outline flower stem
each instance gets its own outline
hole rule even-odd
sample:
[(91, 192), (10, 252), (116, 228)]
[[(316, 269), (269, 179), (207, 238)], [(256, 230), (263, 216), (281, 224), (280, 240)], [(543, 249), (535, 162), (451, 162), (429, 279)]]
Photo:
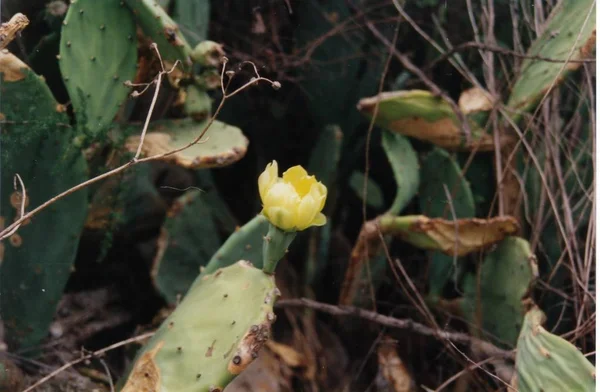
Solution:
[(295, 231), (289, 232), (284, 231), (271, 224), (270, 223), (268, 232), (264, 239), (263, 246), (263, 271), (268, 274), (273, 274), (278, 263), (283, 257), (287, 251), (288, 247), (295, 237), (297, 233)]

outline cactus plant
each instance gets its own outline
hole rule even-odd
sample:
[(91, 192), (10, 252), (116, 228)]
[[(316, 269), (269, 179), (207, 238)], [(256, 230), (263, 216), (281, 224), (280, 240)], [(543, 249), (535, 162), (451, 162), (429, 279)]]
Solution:
[(518, 338), (516, 360), (516, 367), (517, 373), (516, 384), (511, 385), (516, 389), (523, 392), (535, 392), (539, 391), (552, 392), (566, 391), (581, 392), (591, 392), (595, 390), (595, 368), (577, 348), (564, 339), (549, 332), (542, 327), (545, 318), (544, 314), (536, 305), (526, 313), (521, 331)]
[(192, 62), (190, 55), (192, 49), (181, 32), (177, 24), (173, 20), (157, 2), (153, 0), (124, 0), (128, 7), (133, 11), (136, 20), (146, 35), (152, 42), (156, 43), (162, 58), (169, 69), (177, 60), (179, 60), (185, 73), (189, 73), (191, 68)]
[[(452, 219), (471, 218), (475, 217), (475, 206), (473, 196), (469, 184), (461, 174), (461, 170), (456, 161), (446, 151), (436, 147), (423, 159), (422, 170), (422, 181), (419, 193), (419, 202), (421, 212), (429, 217), (436, 218)], [(428, 277), (429, 287), (429, 295), (434, 298), (441, 295), (442, 291), (452, 274), (453, 269), (458, 268), (458, 262), (455, 266), (455, 256), (436, 251), (431, 254)]]
[[(207, 130), (204, 138), (194, 145), (182, 151), (164, 157), (163, 160), (174, 163), (187, 168), (208, 168), (224, 166), (236, 162), (244, 156), (247, 149), (248, 141), (239, 128), (231, 126), (215, 120)], [(208, 120), (200, 123), (187, 118), (182, 120), (160, 120), (152, 123), (146, 136), (142, 150), (143, 154), (150, 156), (169, 152), (175, 149), (184, 147), (196, 139), (208, 124)], [(140, 135), (135, 135), (128, 138), (125, 147), (130, 151), (135, 152), (139, 146)]]
[[(394, 132), (432, 143), (438, 146), (453, 150), (465, 150), (492, 151), (494, 147), (494, 142), (492, 137), (479, 127), (476, 121), (468, 116), (472, 135), (471, 141), (467, 142), (466, 137), (461, 129), (460, 121), (449, 104), (431, 93), (423, 90), (410, 90), (408, 91), (385, 92), (373, 97), (364, 98), (359, 101), (357, 109), (365, 115), (372, 117), (377, 103), (379, 106), (375, 123), (380, 126)], [(502, 139), (500, 143), (504, 144), (506, 140)]]
[[(352, 253), (344, 282), (345, 287), (340, 296), (340, 303), (345, 304), (353, 303), (358, 306), (364, 305), (363, 301), (369, 297), (356, 294), (369, 285), (376, 289), (382, 282), (387, 268), (387, 259), (380, 251), (380, 238), (372, 238), (375, 233), (374, 228), (384, 216), (393, 216), (405, 208), (417, 192), (420, 179), (418, 158), (410, 142), (406, 137), (387, 131), (383, 131), (381, 141), (383, 149), (391, 166), (397, 187), (396, 195), (392, 204), (386, 213), (372, 221), (364, 223)], [(366, 254), (371, 260), (364, 260)], [(385, 239), (389, 246), (390, 239)]]
[(259, 351), (269, 337), (271, 324), (275, 321), (273, 305), (279, 295), (272, 275), (266, 274), (245, 261), (239, 261), (233, 265), (216, 270), (211, 274), (205, 275), (189, 291), (181, 303), (139, 352), (134, 366), (122, 391), (127, 392), (147, 391), (151, 392), (188, 391), (222, 391), (226, 385), (258, 356)]
[[(596, 13), (594, 0), (581, 0), (577, 1), (562, 1), (555, 6), (544, 27), (543, 32), (531, 46), (526, 55), (562, 60), (578, 60), (590, 57), (595, 47)], [(523, 112), (530, 110), (553, 85), (555, 81), (561, 82), (568, 73), (579, 68), (581, 62), (568, 63), (552, 62), (530, 58), (524, 60), (518, 73), (518, 78), (513, 87), (506, 105), (511, 108)]]
[(421, 215), (411, 215), (409, 216), (382, 216), (379, 220), (379, 226), (384, 234), (391, 234), (400, 238), (404, 241), (422, 249), (439, 250), (448, 255), (462, 256), (479, 250), (500, 241), (507, 235), (514, 233), (518, 228), (518, 223), (514, 218), (509, 216), (497, 217), (489, 219), (479, 219), (473, 218), (469, 219), (447, 220), (436, 218), (431, 218)]
[(208, 262), (203, 270), (203, 275), (210, 274), (220, 268), (226, 267), (236, 262), (241, 259), (249, 261), (258, 268), (262, 268), (262, 252), (263, 238), (268, 229), (269, 224), (266, 218), (262, 215), (257, 215), (233, 233)]
[(135, 27), (131, 12), (120, 0), (97, 1), (93, 0), (75, 0), (70, 6), (64, 21), (61, 36), (59, 66), (73, 106), (79, 129), (88, 131), (92, 137), (108, 128), (128, 93), (128, 89), (123, 82), (133, 80), (136, 74), (137, 54), (137, 45)]
[(528, 242), (518, 237), (508, 237), (497, 244), (496, 248), (487, 254), (480, 267), (479, 274), (466, 275), (464, 285), (464, 295), (461, 305), (464, 314), (470, 322), (473, 335), (481, 335), (483, 331), (495, 338), (505, 345), (512, 347), (517, 343), (517, 338), (523, 324), (523, 318), (525, 313), (523, 301), (529, 293), (530, 286), (537, 275), (537, 262), (531, 250)]
[(184, 36), (192, 47), (202, 41), (207, 40), (210, 12), (210, 1), (206, 0), (177, 0), (174, 5), (173, 16), (174, 21), (178, 24)]
[[(343, 134), (340, 128), (335, 125), (329, 125), (323, 128), (320, 134), (316, 144), (311, 153), (308, 165), (308, 171), (315, 174), (327, 188), (329, 191), (328, 204), (325, 206), (326, 214), (334, 210), (335, 206), (338, 171), (338, 167), (343, 139)], [(303, 232), (296, 241), (302, 243), (302, 241), (306, 241), (309, 251), (307, 258), (305, 272), (306, 273), (305, 280), (309, 285), (316, 282), (321, 275), (322, 271), (327, 265), (329, 253), (329, 240), (331, 236), (331, 223), (327, 222), (324, 226), (307, 231), (305, 236)], [(303, 248), (300, 244), (299, 248)]]
[(158, 248), (153, 263), (152, 274), (155, 285), (169, 303), (175, 303), (178, 297), (184, 294), (200, 271), (201, 266), (207, 263), (213, 254), (219, 249), (220, 241), (216, 224), (210, 208), (203, 196), (203, 192), (198, 190), (192, 190), (179, 197), (169, 211), (158, 241)]
[(397, 189), (395, 198), (387, 213), (395, 215), (401, 212), (416, 194), (419, 188), (420, 181), (419, 164), (417, 156), (408, 138), (385, 130), (382, 134), (382, 146), (393, 171)]
[[(0, 55), (0, 73), (2, 84), (2, 138), (1, 219), (3, 228), (19, 217), (21, 190), (15, 191), (12, 186), (15, 174), (19, 174), (24, 182), (27, 193), (25, 204), (27, 211), (37, 206), (65, 190), (87, 179), (87, 165), (80, 151), (73, 144), (74, 134), (63, 106), (58, 104), (44, 81), (13, 55), (3, 51)], [(54, 203), (52, 207), (41, 212), (0, 245), (2, 251), (0, 275), (0, 305), (8, 342), (13, 347), (25, 348), (35, 346), (46, 336), (58, 302), (71, 271), (87, 210), (87, 192), (82, 190)], [(42, 246), (49, 243), (53, 246)]]

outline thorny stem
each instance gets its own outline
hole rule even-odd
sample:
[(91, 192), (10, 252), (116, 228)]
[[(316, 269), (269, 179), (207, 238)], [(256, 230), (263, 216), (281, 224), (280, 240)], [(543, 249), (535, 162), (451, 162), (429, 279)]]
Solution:
[[(190, 143), (180, 148), (164, 153), (140, 159), (134, 158), (121, 166), (83, 182), (53, 197), (28, 213), (23, 215), (17, 220), (0, 232), (0, 241), (13, 234), (23, 222), (31, 218), (52, 204), (65, 197), (75, 192), (99, 181), (119, 173), (134, 165), (144, 162), (158, 160), (179, 152), (184, 150), (200, 142), (222, 109), (226, 100), (234, 96), (245, 89), (262, 81), (270, 83), (273, 88), (277, 89), (281, 87), (280, 83), (260, 76), (256, 67), (250, 62), (246, 62), (253, 65), (256, 76), (246, 83), (231, 93), (226, 94), (223, 87), (224, 94), (217, 108), (200, 134)], [(161, 85), (157, 82), (156, 89), (151, 108), (148, 112), (142, 133), (142, 137), (138, 146), (138, 152), (141, 149), (155, 102)], [(224, 83), (223, 77), (228, 60), (224, 56), (221, 77), (221, 85)], [(164, 67), (157, 77), (159, 81), (163, 74), (170, 72), (173, 70), (165, 71)], [(25, 193), (24, 186), (23, 193)]]

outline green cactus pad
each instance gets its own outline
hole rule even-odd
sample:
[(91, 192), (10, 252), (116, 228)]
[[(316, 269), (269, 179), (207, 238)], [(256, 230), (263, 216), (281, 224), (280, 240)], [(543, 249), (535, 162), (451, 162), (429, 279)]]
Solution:
[(211, 113), (212, 107), (212, 101), (206, 90), (194, 84), (190, 84), (186, 89), (186, 96), (184, 106), (184, 113), (196, 121), (202, 121), (208, 119)]
[(469, 219), (447, 220), (436, 218), (429, 218), (423, 215), (403, 216), (398, 217), (385, 215), (379, 218), (379, 226), (384, 234), (391, 234), (416, 247), (429, 250), (439, 250), (448, 255), (462, 256), (482, 249), (502, 240), (507, 235), (515, 233), (519, 227), (515, 218), (509, 216), (497, 217), (485, 220), (473, 218)]
[[(174, 163), (183, 167), (196, 169), (203, 168), (223, 167), (235, 163), (245, 155), (247, 150), (248, 140), (239, 128), (215, 120), (210, 126), (203, 138), (196, 144), (180, 152), (166, 156), (162, 160)], [(163, 120), (152, 123), (145, 137), (144, 144), (142, 151), (144, 155), (151, 156), (166, 153), (186, 146), (199, 136), (207, 125), (209, 121), (197, 122), (189, 118), (181, 120)], [(140, 137), (136, 135), (128, 138), (125, 146), (130, 152), (135, 152), (138, 148)]]
[[(595, 48), (596, 13), (594, 0), (560, 1), (553, 10), (547, 21), (543, 32), (531, 46), (527, 52), (527, 56), (536, 56), (566, 61), (572, 52), (571, 60), (578, 60), (591, 57)], [(551, 62), (534, 59), (524, 59), (522, 65), (508, 101), (506, 105), (521, 112), (529, 111), (552, 86), (558, 75), (557, 84), (563, 80), (567, 73), (571, 72), (580, 67), (582, 63), (568, 63), (566, 67), (560, 62)], [(586, 21), (589, 13), (589, 19)]]
[[(368, 177), (366, 183), (367, 192), (365, 201), (368, 206), (375, 209), (380, 210), (384, 208), (384, 197), (380, 185), (370, 177)], [(365, 173), (357, 170), (350, 175), (348, 184), (358, 198), (363, 200), (365, 181)]]
[(482, 337), (493, 337), (505, 346), (512, 347), (516, 344), (522, 326), (525, 313), (524, 306), (522, 301), (529, 292), (530, 285), (537, 274), (537, 263), (528, 242), (521, 238), (515, 237), (507, 237), (497, 245), (495, 249), (487, 254), (480, 268), (479, 277), (470, 274), (465, 278), (464, 289), (464, 296), (461, 306), (465, 316), (469, 319), (474, 335), (482, 335), (480, 328), (487, 333)]
[(124, 85), (124, 81), (131, 81), (135, 78), (137, 61), (137, 45), (135, 25), (131, 11), (119, 0), (76, 0), (71, 3), (64, 21), (61, 36), (59, 66), (75, 113), (79, 128), (88, 130), (93, 136), (108, 128), (128, 94), (129, 89)]
[(192, 63), (190, 58), (191, 48), (176, 23), (155, 0), (125, 0), (125, 2), (135, 15), (135, 19), (151, 42), (156, 43), (162, 59), (169, 69), (178, 59), (180, 63), (186, 73), (190, 70)]
[[(422, 165), (422, 176), (423, 180), (419, 191), (419, 201), (421, 212), (425, 215), (436, 218), (442, 218), (451, 220), (454, 216), (459, 219), (464, 218), (472, 218), (475, 214), (475, 204), (469, 183), (465, 180), (457, 163), (445, 150), (438, 148), (434, 148), (424, 159)], [(446, 191), (447, 190), (451, 198), (449, 201)]]
[(193, 190), (187, 192), (176, 200), (169, 211), (158, 240), (158, 249), (153, 263), (152, 274), (154, 282), (161, 293), (169, 303), (175, 303), (178, 297), (185, 294), (195, 278), (201, 272), (199, 268), (207, 263), (220, 246), (220, 239), (215, 220), (210, 207), (207, 203), (203, 191)]
[(393, 171), (397, 187), (396, 195), (392, 205), (387, 213), (395, 215), (401, 212), (417, 193), (420, 181), (418, 157), (408, 138), (401, 135), (386, 131), (382, 132), (382, 145)]
[(173, 18), (180, 27), (183, 34), (189, 43), (191, 47), (193, 47), (200, 42), (207, 39), (210, 19), (210, 0), (177, 0), (174, 5)]
[(516, 360), (517, 378), (516, 388), (521, 392), (561, 392), (565, 391), (574, 392), (590, 392), (595, 391), (595, 368), (577, 348), (564, 339), (547, 331), (542, 327), (545, 317), (542, 311), (536, 306), (527, 312), (518, 340)]
[(469, 121), (472, 133), (472, 139), (470, 143), (466, 143), (466, 138), (461, 129), (460, 121), (450, 105), (442, 99), (427, 91), (421, 90), (411, 90), (409, 91), (385, 92), (373, 97), (365, 98), (360, 100), (357, 107), (360, 112), (369, 117), (373, 116), (377, 103), (379, 103), (377, 115), (375, 123), (386, 129), (449, 149), (456, 150), (467, 150), (476, 149), (480, 151), (490, 151), (494, 149), (494, 142), (492, 137), (479, 127), (475, 121)]
[[(462, 175), (460, 167), (452, 156), (444, 150), (436, 147), (423, 159), (421, 175), (423, 179), (419, 193), (419, 201), (421, 212), (426, 215), (433, 218), (441, 218), (452, 220), (455, 215), (457, 219), (466, 218), (471, 218), (475, 216), (475, 203), (469, 184)], [(440, 252), (433, 252), (430, 263), (428, 280), (429, 284), (429, 294), (434, 297), (440, 295), (444, 287), (452, 276), (453, 268), (457, 268), (454, 257)], [(449, 201), (446, 191), (446, 188), (451, 197)]]
[(163, 392), (222, 391), (233, 378), (240, 373), (257, 357), (260, 350), (270, 336), (271, 325), (275, 320), (273, 306), (279, 294), (272, 275), (268, 275), (243, 260), (235, 264), (203, 276), (200, 282), (191, 289), (180, 304), (139, 352), (134, 367), (122, 392), (136, 392), (140, 391)]
[[(15, 206), (20, 207), (20, 194), (13, 190), (13, 177), (18, 173), (24, 182), (27, 193), (26, 211), (30, 211), (58, 194), (87, 179), (87, 165), (80, 151), (71, 144), (75, 135), (63, 106), (57, 103), (42, 78), (34, 73), (23, 63), (10, 53), (3, 51), (0, 55), (0, 68), (2, 103), (2, 135), (0, 211), (2, 228), (10, 225), (18, 215)], [(85, 189), (74, 193), (57, 202), (34, 217), (9, 238), (0, 243), (0, 305), (8, 343), (11, 348), (27, 348), (37, 346), (46, 335), (71, 270), (87, 211), (87, 193)]]
[[(243, 226), (236, 230), (213, 256), (207, 264), (203, 271), (203, 275), (212, 273), (218, 269), (231, 265), (241, 259), (249, 261), (258, 268), (262, 268), (262, 257), (263, 237), (267, 234), (269, 227), (269, 221), (262, 215), (257, 215)], [(196, 282), (200, 281), (197, 278)]]

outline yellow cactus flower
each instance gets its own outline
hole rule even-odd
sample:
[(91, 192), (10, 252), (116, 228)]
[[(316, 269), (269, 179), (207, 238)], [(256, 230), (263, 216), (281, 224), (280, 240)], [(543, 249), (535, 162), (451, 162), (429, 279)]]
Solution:
[(278, 177), (278, 168), (277, 161), (267, 164), (266, 170), (259, 176), (258, 183), (259, 191), (263, 207), (262, 213), (275, 226), (286, 231), (300, 231), (312, 226), (323, 226), (326, 222), (326, 217), (321, 212), (324, 206), (327, 194), (327, 188), (313, 176), (309, 176), (305, 169), (300, 165), (292, 167), (285, 172), (282, 177)]

